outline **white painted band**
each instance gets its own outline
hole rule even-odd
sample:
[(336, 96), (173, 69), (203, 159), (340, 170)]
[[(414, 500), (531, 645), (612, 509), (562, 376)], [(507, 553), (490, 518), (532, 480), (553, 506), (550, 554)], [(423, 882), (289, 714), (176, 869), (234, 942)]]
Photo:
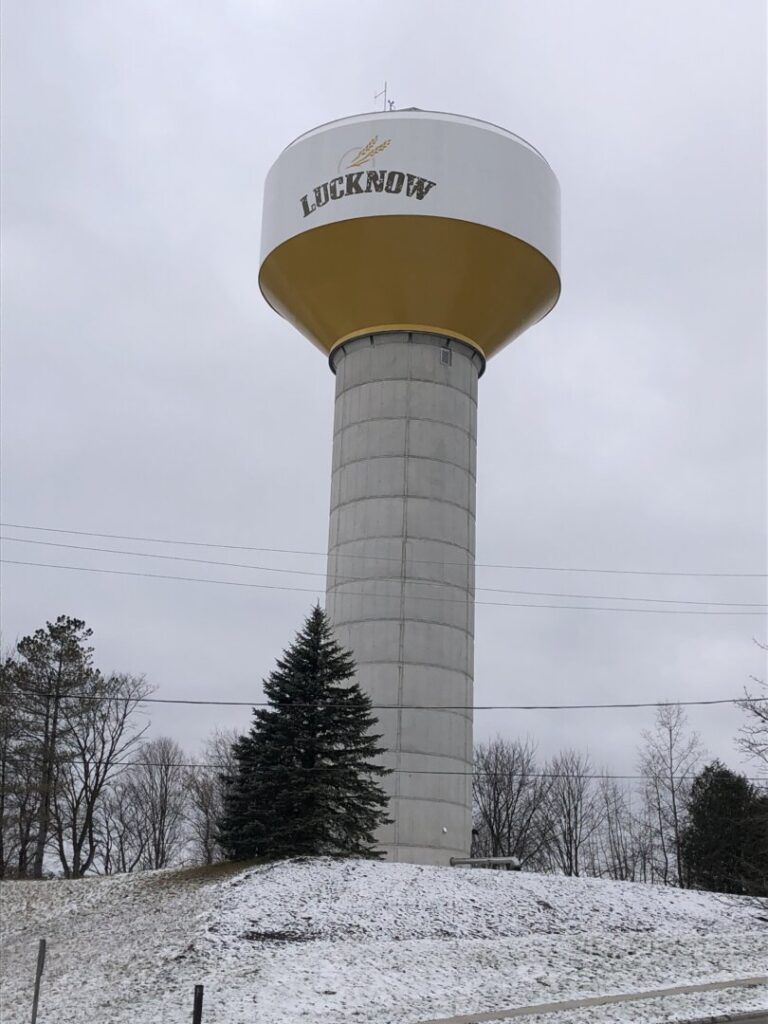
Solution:
[(449, 218), (476, 223), (502, 231), (531, 245), (559, 269), (559, 185), (545, 159), (521, 139), (492, 125), (462, 117), (421, 111), (396, 111), (344, 119), (312, 130), (287, 147), (270, 170), (265, 187), (261, 260), (289, 239), (320, 226), (363, 217), (414, 215)]

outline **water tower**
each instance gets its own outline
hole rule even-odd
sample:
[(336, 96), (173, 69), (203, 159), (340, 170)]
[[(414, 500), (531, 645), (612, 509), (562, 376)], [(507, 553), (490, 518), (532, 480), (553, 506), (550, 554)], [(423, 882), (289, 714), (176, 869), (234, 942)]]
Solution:
[(471, 838), (471, 797), (477, 392), (488, 359), (554, 307), (559, 294), (559, 187), (549, 164), (531, 145), (500, 127), (467, 117), (416, 109), (347, 117), (307, 132), (287, 147), (270, 170), (265, 186), (260, 287), (269, 304), (327, 356), (336, 387), (326, 608), (340, 641), (355, 653), (360, 684), (384, 710), (377, 710), (387, 756), (391, 824), (379, 838), (390, 860), (437, 864), (468, 854)]

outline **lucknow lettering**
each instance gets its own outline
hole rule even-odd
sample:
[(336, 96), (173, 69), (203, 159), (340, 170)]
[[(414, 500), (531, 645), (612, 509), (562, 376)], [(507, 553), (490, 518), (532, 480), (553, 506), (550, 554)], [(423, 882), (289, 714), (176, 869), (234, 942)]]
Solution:
[(407, 197), (422, 201), (437, 183), (413, 174), (398, 171), (376, 170), (368, 170), (341, 175), (314, 188), (312, 194), (303, 195), (300, 200), (304, 217), (308, 216), (316, 210), (328, 203), (348, 196), (374, 193), (401, 194), (404, 190)]

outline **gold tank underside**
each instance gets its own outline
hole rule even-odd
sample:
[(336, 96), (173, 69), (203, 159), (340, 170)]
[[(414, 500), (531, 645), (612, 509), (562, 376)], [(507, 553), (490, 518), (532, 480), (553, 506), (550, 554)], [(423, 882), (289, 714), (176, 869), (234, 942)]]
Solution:
[(351, 219), (311, 229), (282, 243), (265, 258), (259, 276), (260, 289), (272, 307), (327, 354), (353, 336), (390, 330), (426, 331), (455, 337), (477, 347), (487, 359), (547, 313), (558, 300), (561, 279), (552, 263), (531, 245), (501, 231), (464, 220), (416, 215), (392, 215)]

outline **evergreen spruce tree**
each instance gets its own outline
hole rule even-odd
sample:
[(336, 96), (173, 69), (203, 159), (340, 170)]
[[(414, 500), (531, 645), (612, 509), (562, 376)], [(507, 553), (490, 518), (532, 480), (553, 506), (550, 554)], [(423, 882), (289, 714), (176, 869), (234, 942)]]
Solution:
[(735, 773), (717, 760), (704, 768), (694, 781), (688, 806), (688, 822), (682, 835), (682, 853), (689, 886), (712, 891), (748, 895), (768, 895), (768, 799), (760, 795), (744, 776)]
[(316, 605), (293, 642), (263, 684), (269, 707), (254, 710), (251, 730), (233, 746), (237, 770), (225, 778), (224, 812), (219, 827), (219, 839), (230, 859), (308, 855), (354, 855), (377, 858), (373, 832), (389, 820), (386, 815), (387, 799), (377, 780), (389, 772), (375, 762), (385, 749), (377, 745), (381, 737), (368, 732), (375, 723), (370, 699), (353, 680), (355, 668), (352, 656), (335, 641), (326, 614)]

